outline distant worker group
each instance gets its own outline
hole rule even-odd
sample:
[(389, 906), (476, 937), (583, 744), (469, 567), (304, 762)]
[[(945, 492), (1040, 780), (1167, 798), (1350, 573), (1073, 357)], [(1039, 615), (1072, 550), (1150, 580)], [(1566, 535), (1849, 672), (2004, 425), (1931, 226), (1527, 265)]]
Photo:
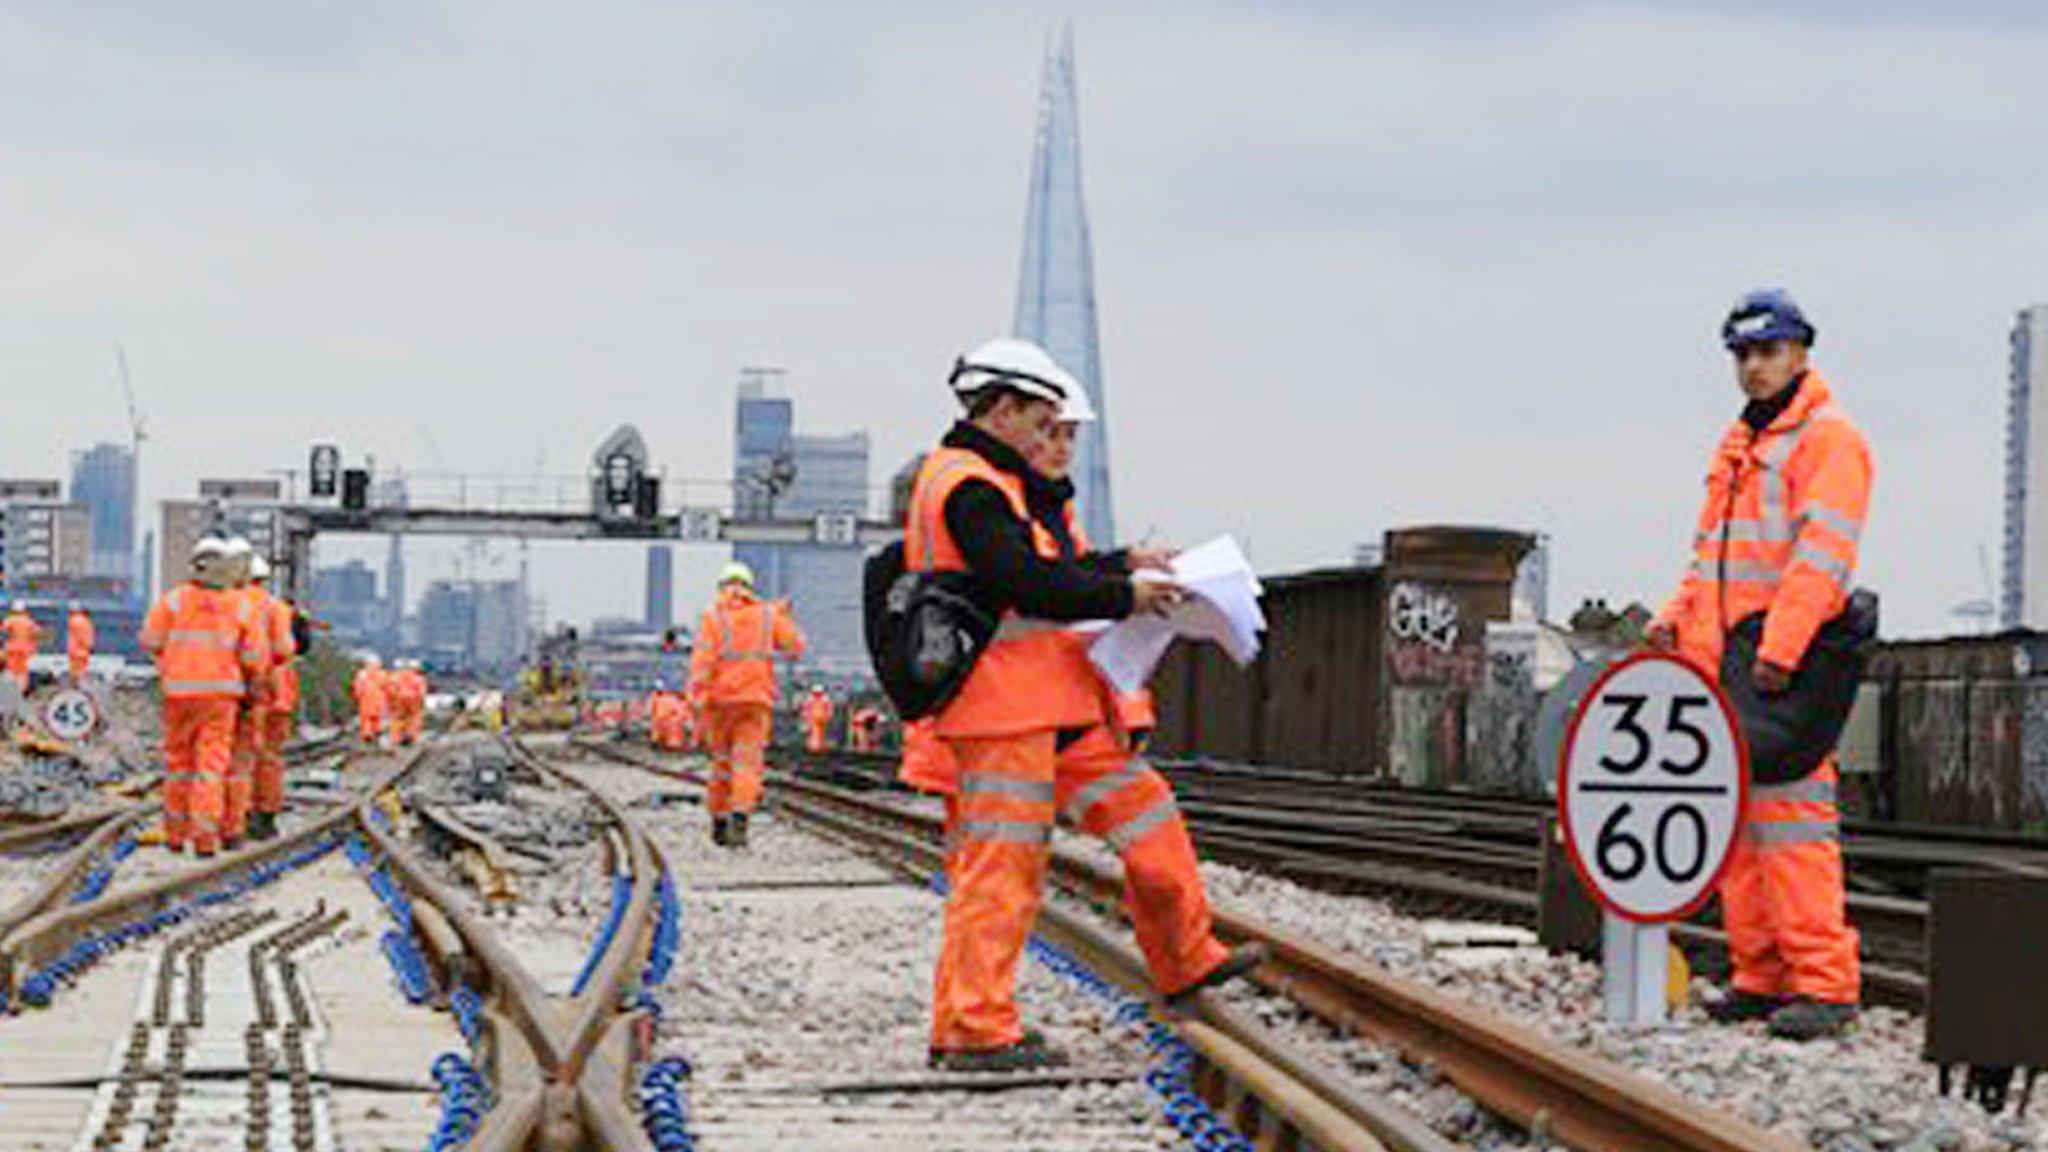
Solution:
[(372, 654), (365, 657), (351, 681), (351, 693), (356, 706), (358, 739), (362, 744), (389, 747), (412, 747), (423, 736), (426, 699), (430, 687), (419, 661), (404, 659), (394, 660), (388, 669), (379, 656)]
[[(15, 600), (0, 623), (0, 667), (17, 692), (25, 694), (31, 685), (31, 663), (50, 632), (35, 620), (26, 601)], [(77, 601), (68, 604), (65, 626), (68, 683), (84, 684), (97, 640), (97, 633), (89, 613)]]
[(292, 605), (268, 591), (269, 565), (244, 539), (206, 536), (190, 552), (191, 576), (161, 596), (147, 613), (138, 639), (156, 661), (163, 704), (164, 787), (163, 838), (173, 852), (190, 848), (203, 857), (237, 845), (246, 837), (260, 840), (275, 837), (283, 804), (283, 746), (291, 733), (298, 701), (297, 636)]

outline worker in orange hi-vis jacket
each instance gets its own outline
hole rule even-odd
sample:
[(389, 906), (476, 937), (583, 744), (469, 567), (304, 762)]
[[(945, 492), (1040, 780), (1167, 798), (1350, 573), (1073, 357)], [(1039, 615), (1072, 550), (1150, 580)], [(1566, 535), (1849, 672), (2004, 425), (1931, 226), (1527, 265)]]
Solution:
[(261, 593), (261, 603), (270, 657), (270, 691), (255, 715), (255, 759), (248, 835), (255, 840), (274, 839), (283, 805), (284, 746), (294, 730), (300, 690), (292, 604), (269, 590), (273, 570), (267, 560), (258, 554), (251, 562), (251, 588)]
[(805, 731), (805, 750), (813, 755), (825, 753), (828, 748), (828, 727), (835, 711), (834, 703), (822, 685), (813, 685), (799, 707), (799, 715)]
[(786, 605), (757, 597), (752, 570), (742, 563), (730, 563), (721, 573), (716, 601), (702, 615), (692, 653), (688, 694), (702, 716), (704, 737), (713, 761), (706, 803), (713, 820), (713, 841), (725, 846), (742, 847), (747, 843), (749, 817), (759, 803), (777, 685), (773, 662), (777, 656), (793, 659), (805, 651), (805, 640)]
[(388, 709), (388, 680), (380, 658), (373, 654), (367, 656), (354, 675), (351, 686), (358, 717), (358, 737), (363, 744), (374, 744), (381, 741), (385, 728)]
[[(1645, 633), (1650, 648), (1677, 651), (1718, 680), (1727, 635), (1746, 619), (1762, 614), (1761, 639), (1751, 677), (1761, 693), (1786, 692), (1818, 632), (1848, 604), (1875, 471), (1866, 438), (1838, 404), (1832, 385), (1808, 361), (1816, 330), (1788, 294), (1768, 288), (1744, 295), (1724, 321), (1721, 333), (1747, 404), (1709, 460), (1706, 493), (1695, 527), (1693, 556), (1678, 591)], [(1733, 970), (1731, 996), (1707, 1007), (1711, 1017), (1728, 1022), (1763, 1019), (1775, 1036), (1803, 1041), (1839, 1033), (1855, 1019), (1860, 998), (1859, 935), (1847, 922), (1835, 760), (1830, 754), (1803, 777), (1775, 780), (1774, 765), (1751, 763), (1753, 780), (1737, 840), (1718, 888)]]
[(0, 632), (4, 632), (4, 650), (5, 672), (21, 692), (26, 693), (30, 680), (30, 663), (45, 632), (30, 616), (25, 601), (15, 601), (4, 621), (0, 621)]
[(69, 678), (73, 684), (83, 684), (96, 643), (96, 630), (90, 616), (79, 602), (73, 601), (69, 606), (67, 621), (67, 658)]
[(245, 697), (262, 694), (268, 655), (250, 599), (230, 587), (233, 566), (225, 540), (207, 536), (196, 543), (191, 554), (193, 578), (169, 590), (148, 612), (139, 636), (141, 647), (155, 657), (163, 700), (165, 844), (175, 852), (189, 844), (204, 857), (223, 847), (227, 779), (233, 754), (237, 716)]

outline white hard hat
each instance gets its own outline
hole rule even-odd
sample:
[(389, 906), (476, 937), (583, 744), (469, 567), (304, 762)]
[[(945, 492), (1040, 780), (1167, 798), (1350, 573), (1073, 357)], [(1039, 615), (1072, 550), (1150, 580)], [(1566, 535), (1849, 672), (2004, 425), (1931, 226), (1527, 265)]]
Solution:
[(226, 553), (231, 556), (239, 557), (244, 556), (252, 556), (254, 552), (253, 545), (244, 537), (238, 535), (229, 538), (225, 543)]
[(1083, 390), (1077, 380), (1057, 364), (1046, 350), (1029, 340), (1006, 337), (987, 341), (956, 361), (948, 382), (957, 396), (964, 399), (990, 386), (1008, 387), (1037, 398), (1059, 403)]
[(748, 565), (735, 561), (726, 565), (721, 571), (718, 578), (718, 584), (739, 583), (751, 588), (754, 586), (754, 573)]
[(250, 564), (250, 578), (255, 581), (264, 581), (270, 578), (272, 574), (272, 567), (268, 560), (258, 553), (252, 556)]
[(377, 655), (373, 653), (366, 655), (364, 662), (368, 667), (374, 668), (378, 668), (382, 666), (381, 658)]
[(224, 556), (230, 553), (229, 542), (217, 536), (210, 535), (201, 538), (194, 543), (191, 550), (191, 557), (195, 559), (206, 556)]
[(1060, 408), (1056, 420), (1061, 423), (1081, 424), (1095, 422), (1098, 417), (1089, 399), (1085, 388), (1077, 386), (1060, 403)]

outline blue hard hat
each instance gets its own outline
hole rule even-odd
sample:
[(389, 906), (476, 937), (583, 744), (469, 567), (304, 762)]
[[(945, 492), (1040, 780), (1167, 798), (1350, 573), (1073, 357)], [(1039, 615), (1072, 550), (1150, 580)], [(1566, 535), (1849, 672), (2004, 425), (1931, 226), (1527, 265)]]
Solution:
[(1776, 340), (1793, 340), (1810, 347), (1818, 333), (1790, 294), (1781, 289), (1765, 288), (1746, 292), (1731, 309), (1720, 330), (1724, 345), (1731, 351), (1752, 344)]

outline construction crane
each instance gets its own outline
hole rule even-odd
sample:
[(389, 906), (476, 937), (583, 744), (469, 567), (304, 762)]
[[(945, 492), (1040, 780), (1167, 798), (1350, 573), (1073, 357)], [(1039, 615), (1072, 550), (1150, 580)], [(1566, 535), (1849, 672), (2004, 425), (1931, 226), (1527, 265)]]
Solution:
[[(144, 418), (137, 402), (123, 345), (117, 341), (115, 347), (118, 375), (124, 398), (131, 436), (130, 479), (128, 497), (129, 514), (132, 520), (139, 517), (141, 511), (140, 492), (140, 469), (142, 445), (147, 436)], [(130, 555), (129, 560), (133, 574), (143, 572), (137, 557)], [(139, 586), (134, 589), (136, 595), (146, 598), (154, 589)]]

